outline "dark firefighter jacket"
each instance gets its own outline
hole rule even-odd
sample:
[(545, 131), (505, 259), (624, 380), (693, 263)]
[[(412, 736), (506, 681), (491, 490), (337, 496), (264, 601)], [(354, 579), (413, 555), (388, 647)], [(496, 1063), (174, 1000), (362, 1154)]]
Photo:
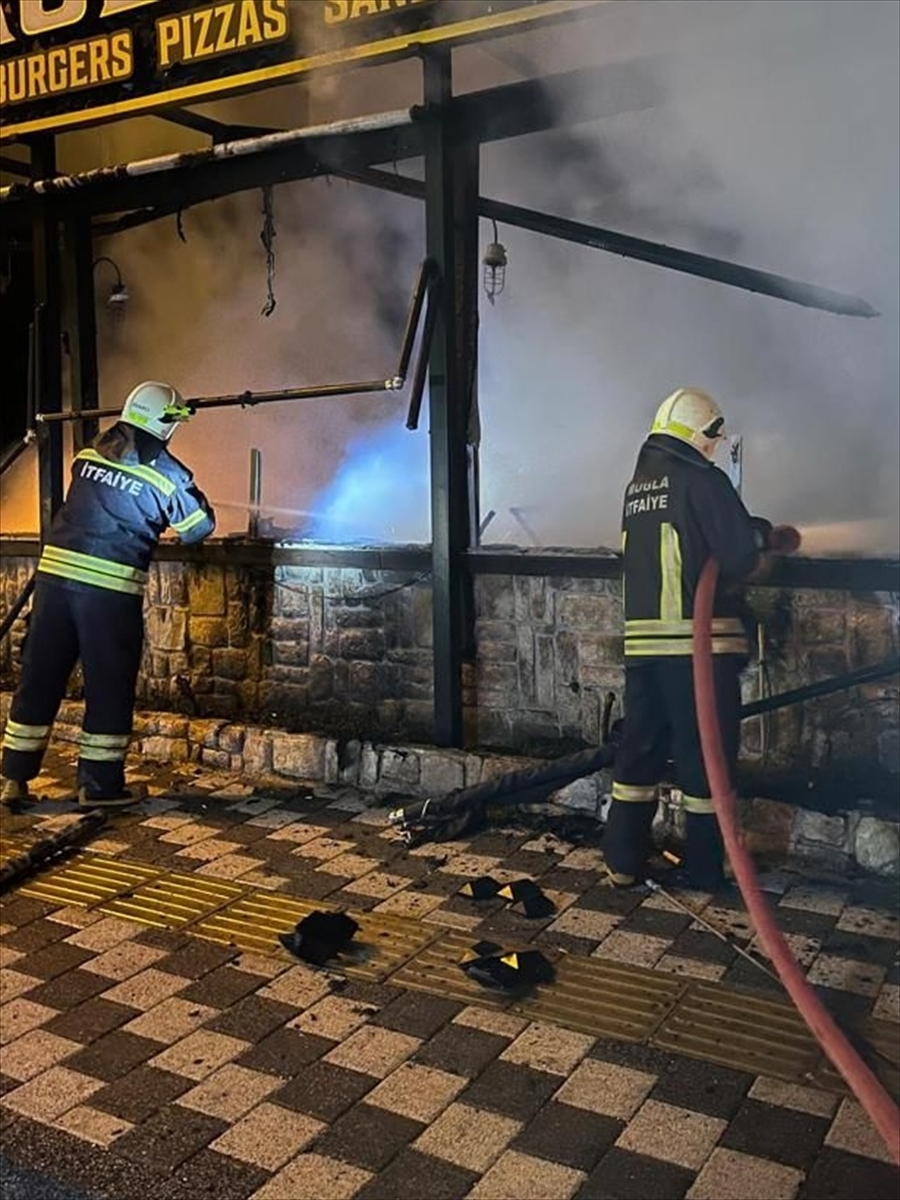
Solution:
[(143, 595), (149, 564), (162, 532), (170, 527), (184, 543), (198, 542), (215, 529), (215, 514), (203, 494), (194, 484), (190, 471), (166, 449), (162, 441), (119, 421), (95, 441), (93, 447), (79, 452), (72, 462), (72, 480), (66, 499), (54, 520), (38, 566), (38, 575), (69, 586), (86, 585), (128, 594)]
[(752, 519), (727, 476), (691, 446), (666, 435), (651, 435), (641, 449), (633, 478), (626, 490), (623, 509), (623, 540), (625, 608), (625, 656), (630, 660), (690, 655), (692, 650), (693, 616), (695, 592), (703, 565), (711, 555), (720, 567), (720, 582), (713, 609), (713, 653), (748, 655), (748, 641), (740, 616), (742, 605), (733, 588), (755, 568), (761, 546)]

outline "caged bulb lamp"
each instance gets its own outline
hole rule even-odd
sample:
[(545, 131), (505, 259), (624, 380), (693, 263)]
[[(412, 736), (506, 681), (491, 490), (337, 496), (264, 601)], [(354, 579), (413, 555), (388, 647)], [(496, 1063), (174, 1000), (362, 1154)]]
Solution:
[(506, 269), (508, 261), (506, 249), (499, 241), (496, 221), (492, 221), (494, 237), (493, 242), (487, 246), (483, 259), (483, 289), (492, 305), (495, 299), (505, 288), (506, 276)]

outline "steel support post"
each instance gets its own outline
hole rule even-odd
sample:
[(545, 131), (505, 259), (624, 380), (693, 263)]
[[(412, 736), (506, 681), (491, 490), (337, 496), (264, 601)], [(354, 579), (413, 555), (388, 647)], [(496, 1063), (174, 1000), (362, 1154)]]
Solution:
[[(67, 220), (64, 227), (63, 256), (64, 293), (65, 301), (64, 324), (66, 332), (69, 361), (68, 365), (72, 411), (93, 410), (99, 406), (97, 348), (92, 236), (90, 218), (78, 216)], [(73, 422), (73, 449), (76, 453), (90, 443), (100, 430), (96, 416)]]
[[(62, 387), (59, 226), (54, 204), (45, 202), (37, 207), (32, 224), (36, 318), (35, 323), (35, 396), (37, 409), (47, 412), (60, 412), (62, 408)], [(53, 517), (63, 500), (63, 432), (61, 424), (44, 429), (39, 441), (39, 488), (40, 530), (42, 542), (46, 539)], [(54, 138), (43, 134), (32, 143), (32, 162), (35, 173), (39, 178), (49, 178), (56, 174), (56, 156)]]
[(424, 99), (429, 118), (425, 139), (426, 240), (428, 257), (435, 261), (440, 289), (440, 300), (429, 363), (429, 420), (430, 424), (434, 682), (434, 742), (441, 746), (463, 746), (463, 662), (471, 653), (473, 638), (471, 583), (465, 557), (470, 543), (468, 433), (473, 397), (475, 339), (477, 327), (477, 236), (478, 144), (458, 142), (444, 112), (452, 96), (450, 51), (441, 49), (424, 56)]

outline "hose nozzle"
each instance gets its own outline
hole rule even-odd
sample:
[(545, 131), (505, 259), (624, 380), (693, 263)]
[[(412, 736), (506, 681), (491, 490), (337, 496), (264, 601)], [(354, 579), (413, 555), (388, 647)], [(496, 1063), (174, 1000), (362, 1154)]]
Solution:
[(784, 555), (796, 553), (800, 548), (802, 541), (801, 534), (795, 527), (787, 525), (780, 525), (772, 528), (769, 534), (768, 547), (772, 553)]

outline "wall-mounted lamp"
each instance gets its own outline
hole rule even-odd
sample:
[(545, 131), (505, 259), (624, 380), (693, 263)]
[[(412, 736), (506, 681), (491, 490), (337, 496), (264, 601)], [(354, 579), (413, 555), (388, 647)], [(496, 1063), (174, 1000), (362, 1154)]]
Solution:
[(506, 249), (499, 241), (496, 221), (492, 221), (494, 240), (486, 249), (483, 259), (483, 288), (488, 299), (493, 305), (495, 297), (504, 291), (507, 262), (508, 262)]
[(109, 256), (100, 256), (92, 264), (94, 270), (101, 263), (107, 263), (112, 266), (116, 274), (116, 281), (113, 285), (105, 302), (116, 310), (130, 299), (130, 295), (121, 275), (118, 265)]

